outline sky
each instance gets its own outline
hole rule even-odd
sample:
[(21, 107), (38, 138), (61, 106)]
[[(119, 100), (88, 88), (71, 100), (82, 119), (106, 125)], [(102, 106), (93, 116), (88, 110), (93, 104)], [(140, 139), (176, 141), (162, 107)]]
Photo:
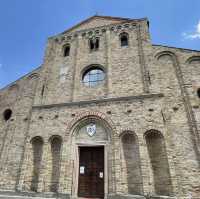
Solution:
[(148, 17), (150, 24), (150, 30), (152, 43), (170, 46), (200, 50), (200, 0), (119, 0), (0, 0), (0, 88), (2, 88), (38, 67), (42, 64), (47, 38), (64, 31), (83, 20), (96, 14), (101, 15), (121, 17), (132, 18), (134, 19)]

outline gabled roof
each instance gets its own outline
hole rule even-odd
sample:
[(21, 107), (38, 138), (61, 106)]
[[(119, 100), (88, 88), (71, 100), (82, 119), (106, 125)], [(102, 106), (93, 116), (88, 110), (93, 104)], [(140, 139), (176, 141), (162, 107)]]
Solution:
[(105, 19), (109, 20), (112, 20), (116, 22), (117, 21), (121, 22), (124, 21), (138, 21), (147, 20), (147, 18), (136, 19), (126, 18), (120, 17), (104, 16), (95, 15), (91, 17), (90, 17), (83, 21), (75, 25), (69, 29), (63, 32), (62, 34), (64, 34), (68, 32), (72, 31), (80, 26), (85, 24), (95, 19), (102, 19), (107, 20)]

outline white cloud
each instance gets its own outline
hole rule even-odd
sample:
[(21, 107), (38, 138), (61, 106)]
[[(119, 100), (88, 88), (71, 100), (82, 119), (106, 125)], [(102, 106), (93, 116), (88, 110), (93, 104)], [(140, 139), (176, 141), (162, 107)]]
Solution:
[(195, 27), (195, 31), (191, 32), (185, 32), (181, 35), (186, 39), (193, 39), (191, 40), (196, 39), (200, 39), (200, 19), (198, 23)]

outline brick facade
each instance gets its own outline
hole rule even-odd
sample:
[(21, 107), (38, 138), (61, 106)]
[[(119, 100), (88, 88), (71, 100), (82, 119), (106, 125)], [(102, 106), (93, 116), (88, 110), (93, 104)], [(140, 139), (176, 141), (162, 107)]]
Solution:
[[(148, 27), (149, 23), (147, 19), (131, 19), (94, 16), (64, 32), (48, 39), (44, 62), (39, 68), (4, 88), (0, 92), (0, 109), (2, 115), (0, 121), (0, 190), (9, 191), (46, 194), (55, 192), (64, 196), (77, 198), (78, 186), (79, 154), (78, 146), (104, 146), (105, 158), (105, 176), (104, 180), (105, 198), (150, 198), (163, 197), (183, 199), (188, 198), (200, 198), (200, 100), (196, 92), (200, 87), (200, 51), (155, 45), (151, 43)], [(98, 86), (90, 87), (83, 84), (82, 79), (84, 72), (96, 65), (105, 72), (105, 79)], [(99, 50), (91, 51), (89, 47), (89, 39), (99, 37)], [(96, 133), (92, 137), (87, 134), (86, 128), (91, 122), (96, 124)], [(128, 33), (128, 46), (121, 46), (120, 33)], [(6, 121), (4, 112), (8, 109), (12, 111), (11, 117)], [(66, 45), (70, 46), (69, 56), (62, 56)]]

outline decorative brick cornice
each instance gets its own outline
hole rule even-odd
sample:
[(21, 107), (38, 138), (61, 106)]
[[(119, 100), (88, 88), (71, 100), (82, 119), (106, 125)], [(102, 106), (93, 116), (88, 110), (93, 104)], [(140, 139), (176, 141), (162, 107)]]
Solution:
[(120, 97), (113, 98), (109, 98), (93, 100), (86, 101), (72, 102), (67, 103), (53, 104), (41, 105), (37, 105), (33, 106), (33, 109), (47, 109), (55, 107), (62, 107), (67, 106), (65, 107), (76, 106), (86, 105), (97, 104), (115, 102), (120, 102), (120, 101), (124, 102), (129, 101), (135, 101), (148, 99), (152, 99), (161, 98), (165, 96), (161, 93), (158, 94), (146, 94), (134, 96)]
[(54, 37), (51, 38), (55, 40), (54, 41), (59, 43), (60, 44), (68, 42), (68, 43), (75, 38), (76, 38), (80, 35), (82, 37), (90, 37), (95, 35), (96, 36), (100, 36), (106, 32), (107, 30), (112, 31), (117, 33), (122, 31), (135, 30), (137, 25), (137, 22), (133, 21), (131, 22), (127, 21), (129, 22), (120, 22), (108, 25), (101, 26), (93, 28), (81, 30), (79, 31), (63, 34), (58, 35)]

